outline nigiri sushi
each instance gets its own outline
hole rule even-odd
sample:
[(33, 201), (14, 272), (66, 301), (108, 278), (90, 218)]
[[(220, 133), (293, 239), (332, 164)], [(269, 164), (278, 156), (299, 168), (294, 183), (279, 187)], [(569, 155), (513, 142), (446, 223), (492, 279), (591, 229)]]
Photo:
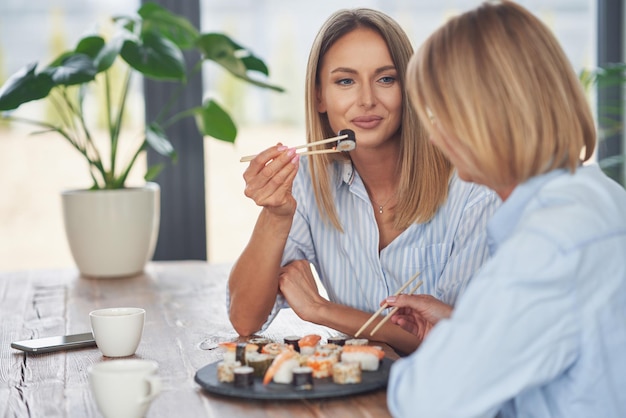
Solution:
[(303, 337), (298, 340), (298, 344), (300, 351), (303, 355), (312, 355), (315, 351), (317, 345), (321, 339), (321, 335), (311, 334)]
[(366, 371), (374, 371), (378, 370), (380, 362), (384, 357), (384, 352), (380, 347), (376, 346), (345, 345), (342, 350), (341, 359), (342, 362), (358, 362), (361, 366), (361, 370)]
[(283, 351), (275, 357), (272, 363), (265, 374), (263, 381), (264, 386), (265, 385), (269, 384), (272, 380), (277, 383), (287, 384), (291, 384), (293, 379), (293, 369), (300, 366), (298, 358), (298, 353), (291, 349)]

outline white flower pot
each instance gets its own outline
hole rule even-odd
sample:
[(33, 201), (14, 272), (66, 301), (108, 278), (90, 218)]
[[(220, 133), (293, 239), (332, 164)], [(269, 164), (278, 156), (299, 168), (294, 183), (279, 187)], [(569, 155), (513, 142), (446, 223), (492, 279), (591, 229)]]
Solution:
[(62, 203), (65, 229), (72, 255), (81, 274), (88, 277), (109, 278), (137, 275), (142, 272), (146, 264), (153, 256), (158, 235), (160, 215), (160, 187), (155, 183), (148, 183), (143, 187), (112, 190), (71, 190), (62, 193)]

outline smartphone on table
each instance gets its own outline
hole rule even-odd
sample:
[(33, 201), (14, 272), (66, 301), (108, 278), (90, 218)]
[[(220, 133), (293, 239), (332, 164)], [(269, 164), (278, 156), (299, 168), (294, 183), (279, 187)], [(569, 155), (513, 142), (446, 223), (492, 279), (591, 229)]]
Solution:
[(49, 337), (12, 342), (11, 347), (25, 352), (34, 353), (43, 353), (80, 348), (96, 346), (96, 343), (92, 333), (86, 333), (76, 334), (70, 335)]

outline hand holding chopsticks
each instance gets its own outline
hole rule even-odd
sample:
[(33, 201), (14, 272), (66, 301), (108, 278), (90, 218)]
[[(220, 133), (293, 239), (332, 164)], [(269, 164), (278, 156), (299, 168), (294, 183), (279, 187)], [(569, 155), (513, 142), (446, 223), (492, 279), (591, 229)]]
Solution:
[[(383, 310), (389, 307), (388, 303), (384, 303), (363, 325), (355, 334), (354, 337), (356, 338), (381, 314)], [(419, 276), (420, 272), (418, 272), (413, 276), (405, 283), (403, 285), (393, 296), (397, 296), (400, 294)], [(415, 292), (423, 282), (421, 280), (411, 291), (411, 293)], [(387, 321), (384, 318), (383, 321)], [(377, 328), (374, 329), (377, 330)]]
[[(300, 145), (292, 148), (297, 149), (306, 148), (329, 143), (338, 142), (336, 147), (318, 150), (312, 150), (300, 153), (297, 155), (306, 155), (321, 154), (352, 151), (356, 146), (355, 132), (349, 129), (339, 130), (338, 136)], [(257, 154), (253, 155), (245, 156), (240, 159), (240, 162), (248, 162), (255, 158)]]
[[(382, 326), (388, 320), (399, 310), (399, 307), (394, 307), (376, 326), (370, 333), (370, 336), (373, 336)], [(415, 287), (410, 290), (409, 294), (411, 294), (415, 293), (418, 289), (423, 283), (423, 282), (424, 281), (420, 280)]]

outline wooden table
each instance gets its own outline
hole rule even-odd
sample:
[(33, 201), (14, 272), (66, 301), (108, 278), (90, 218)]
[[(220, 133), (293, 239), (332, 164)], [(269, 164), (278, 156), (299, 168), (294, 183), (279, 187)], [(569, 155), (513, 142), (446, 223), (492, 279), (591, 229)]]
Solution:
[[(197, 261), (180, 262), (154, 262), (148, 265), (145, 274), (131, 278), (101, 280), (84, 278), (74, 269), (37, 271), (0, 272), (0, 417), (100, 417), (88, 383), (87, 369), (92, 364), (106, 360), (96, 347), (44, 354), (25, 354), (10, 347), (12, 341), (90, 331), (88, 314), (91, 310), (107, 307), (135, 306), (147, 309), (143, 338), (134, 357), (156, 360), (159, 364), (159, 374), (163, 381), (163, 390), (153, 402), (146, 417), (350, 417), (389, 417), (385, 390), (350, 397), (322, 400), (272, 401), (251, 401), (215, 396), (204, 391), (194, 380), (195, 372), (207, 364), (222, 360), (223, 350), (215, 347), (217, 342), (238, 340), (238, 336), (228, 321), (225, 305), (225, 289), (230, 265), (213, 265)], [(282, 312), (262, 336), (281, 341), (285, 336), (318, 333), (325, 338), (337, 332), (302, 321), (291, 311)], [(388, 356), (395, 359), (397, 355), (388, 347), (384, 347)]]

